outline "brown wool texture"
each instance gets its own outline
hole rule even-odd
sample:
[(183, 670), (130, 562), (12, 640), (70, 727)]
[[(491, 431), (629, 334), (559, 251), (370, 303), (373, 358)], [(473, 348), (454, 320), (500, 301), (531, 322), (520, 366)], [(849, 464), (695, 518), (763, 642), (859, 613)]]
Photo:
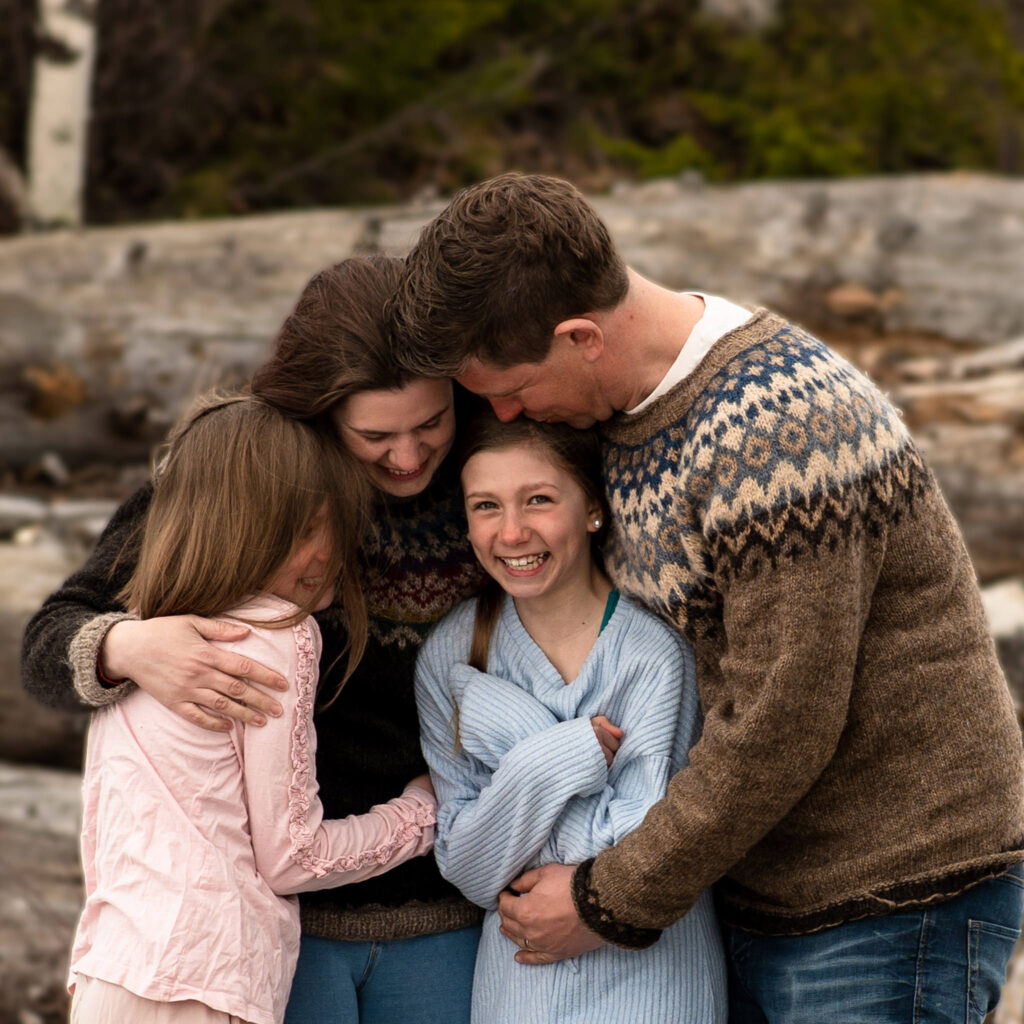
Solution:
[(615, 527), (605, 559), (614, 583), (678, 627), (695, 646), (705, 728), (689, 762), (638, 830), (576, 871), (573, 890), (578, 912), (591, 928), (619, 945), (643, 947), (688, 909), (702, 890), (717, 880), (725, 921), (765, 933), (794, 934), (945, 897), (1024, 859), (1024, 757), (1012, 702), (989, 635), (971, 562), (956, 524), (896, 410), (869, 381), (819, 341), (763, 310), (716, 345), (694, 373), (637, 416), (620, 416), (605, 426), (605, 465)]

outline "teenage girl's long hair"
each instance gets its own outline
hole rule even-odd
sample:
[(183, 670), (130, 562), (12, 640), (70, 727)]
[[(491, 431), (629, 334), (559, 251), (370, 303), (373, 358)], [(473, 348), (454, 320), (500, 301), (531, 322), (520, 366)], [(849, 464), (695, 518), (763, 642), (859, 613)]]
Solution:
[(137, 542), (139, 551), (135, 572), (118, 597), (143, 618), (181, 614), (222, 615), (264, 589), (282, 567), (321, 509), (325, 509), (331, 551), (321, 587), (292, 614), (260, 625), (285, 627), (306, 618), (331, 586), (337, 585), (335, 604), (343, 610), (347, 633), (347, 663), (342, 686), (363, 656), (367, 633), (367, 612), (358, 577), (357, 552), (367, 519), (368, 486), (358, 465), (331, 434), (291, 418), (252, 395), (210, 394), (200, 397), (168, 437), (167, 452), (155, 475), (154, 494)]
[[(487, 451), (501, 450), (520, 445), (529, 445), (571, 476), (580, 487), (589, 503), (595, 504), (601, 509), (603, 526), (591, 536), (591, 555), (600, 562), (599, 550), (607, 531), (607, 503), (604, 495), (600, 443), (596, 431), (575, 429), (565, 424), (538, 422), (520, 417), (510, 422), (501, 422), (489, 408), (480, 409), (461, 431), (457, 458), (460, 471), (474, 455)], [(492, 635), (499, 616), (504, 594), (499, 584), (492, 577), (478, 596), (468, 662), (474, 668), (486, 672)]]

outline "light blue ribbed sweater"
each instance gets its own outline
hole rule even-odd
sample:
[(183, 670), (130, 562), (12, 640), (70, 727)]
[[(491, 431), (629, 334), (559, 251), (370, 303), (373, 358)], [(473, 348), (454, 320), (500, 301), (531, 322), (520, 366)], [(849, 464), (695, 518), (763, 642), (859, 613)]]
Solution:
[[(510, 599), (505, 599), (491, 644), (487, 675), (466, 665), (476, 602), (465, 602), (444, 618), (424, 645), (417, 664), (416, 687), (424, 752), (440, 801), (435, 852), (442, 874), (487, 911), (477, 962), (473, 996), (473, 1024), (717, 1024), (727, 1019), (724, 959), (709, 892), (651, 948), (639, 952), (606, 946), (577, 958), (545, 966), (521, 966), (513, 960), (517, 946), (500, 934), (496, 903), (501, 890), (527, 868), (551, 862), (575, 864), (613, 844), (638, 825), (651, 805), (664, 795), (670, 777), (687, 763), (687, 752), (701, 729), (691, 648), (659, 620), (622, 598), (575, 680), (568, 686), (525, 630)], [(602, 713), (626, 732), (609, 770), (589, 719)], [(456, 750), (454, 722), (457, 707), (460, 748)]]

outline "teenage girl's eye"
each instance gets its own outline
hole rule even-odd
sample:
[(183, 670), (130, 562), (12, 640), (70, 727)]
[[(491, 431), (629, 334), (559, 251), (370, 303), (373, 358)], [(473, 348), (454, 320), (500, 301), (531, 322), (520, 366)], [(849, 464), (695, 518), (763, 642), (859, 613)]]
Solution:
[(541, 494), (537, 494), (530, 497), (527, 504), (543, 504), (550, 503), (553, 499), (549, 496)]
[(495, 502), (487, 500), (481, 500), (471, 504), (471, 510), (475, 512), (480, 511), (486, 511), (498, 508)]

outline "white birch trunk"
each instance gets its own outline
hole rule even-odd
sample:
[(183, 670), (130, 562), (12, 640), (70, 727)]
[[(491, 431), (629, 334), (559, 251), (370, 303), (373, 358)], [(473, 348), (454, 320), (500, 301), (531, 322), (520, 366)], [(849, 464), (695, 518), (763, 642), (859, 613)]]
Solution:
[(28, 157), (29, 183), (29, 203), (32, 220), (42, 226), (80, 226), (82, 216), (92, 76), (95, 46), (94, 16), (87, 5), (66, 0), (39, 0), (40, 27), (44, 36), (58, 45), (65, 52), (57, 58), (43, 50), (36, 59), (30, 113)]
[(769, 27), (777, 15), (778, 0), (701, 0), (701, 11), (707, 16), (729, 22), (753, 32), (759, 32)]

